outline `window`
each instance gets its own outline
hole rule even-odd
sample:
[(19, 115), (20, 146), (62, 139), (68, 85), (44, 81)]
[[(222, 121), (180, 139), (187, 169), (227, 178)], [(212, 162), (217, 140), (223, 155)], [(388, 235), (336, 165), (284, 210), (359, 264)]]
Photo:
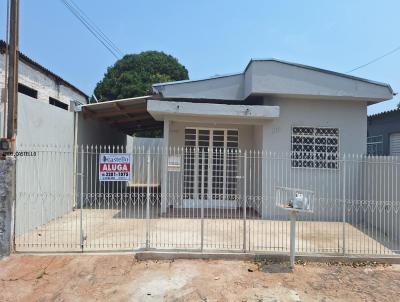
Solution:
[(291, 146), (292, 154), (292, 167), (323, 168), (334, 169), (338, 169), (339, 151), (339, 128), (325, 128), (303, 127), (293, 127), (292, 130)]
[(37, 99), (38, 95), (38, 91), (22, 84), (20, 83), (18, 83), (18, 92), (24, 94), (33, 98)]
[(371, 136), (367, 137), (367, 154), (370, 155), (383, 155), (383, 136), (381, 135), (377, 135), (379, 136)]
[(68, 110), (68, 105), (54, 98), (50, 97), (49, 98), (49, 104), (50, 104), (65, 110)]

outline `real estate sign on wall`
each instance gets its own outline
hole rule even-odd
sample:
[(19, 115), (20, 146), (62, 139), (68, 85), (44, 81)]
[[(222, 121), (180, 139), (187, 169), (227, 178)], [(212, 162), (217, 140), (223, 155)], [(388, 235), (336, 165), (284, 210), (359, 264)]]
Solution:
[(127, 181), (131, 180), (132, 176), (132, 155), (124, 153), (101, 153), (99, 160), (99, 181)]

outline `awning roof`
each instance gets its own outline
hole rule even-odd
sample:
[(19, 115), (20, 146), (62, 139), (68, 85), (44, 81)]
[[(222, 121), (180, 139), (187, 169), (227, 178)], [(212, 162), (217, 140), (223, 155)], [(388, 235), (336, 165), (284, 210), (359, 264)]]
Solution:
[(116, 128), (120, 131), (129, 135), (135, 132), (146, 130), (154, 130), (163, 128), (163, 122), (156, 121), (147, 111), (147, 101), (155, 96), (142, 96), (144, 97), (131, 98), (90, 104), (82, 105), (82, 111), (85, 118), (91, 118), (105, 122), (111, 126)]

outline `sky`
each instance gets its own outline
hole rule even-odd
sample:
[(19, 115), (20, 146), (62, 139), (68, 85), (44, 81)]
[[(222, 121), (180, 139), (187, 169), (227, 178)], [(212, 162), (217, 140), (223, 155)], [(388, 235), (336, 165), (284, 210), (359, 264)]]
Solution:
[[(189, 71), (190, 80), (242, 71), (251, 58), (275, 58), (342, 72), (346, 72), (392, 50), (400, 45), (399, 24), (400, 1), (396, 0), (304, 0), (300, 1), (294, 0), (203, 0), (199, 1), (179, 0), (74, 0), (80, 7), (124, 53), (136, 53), (148, 50), (163, 51), (176, 57)], [(116, 60), (65, 7), (60, 0), (20, 0), (20, 50), (33, 59), (84, 91), (90, 96), (97, 82), (101, 80), (108, 67), (114, 64)], [(400, 92), (400, 50), (373, 64), (352, 73), (353, 75), (390, 84), (395, 92)], [(395, 108), (400, 101), (397, 95), (393, 100), (370, 106), (367, 110), (371, 114)], [(4, 39), (6, 23), (6, 0), (0, 0), (0, 38)]]

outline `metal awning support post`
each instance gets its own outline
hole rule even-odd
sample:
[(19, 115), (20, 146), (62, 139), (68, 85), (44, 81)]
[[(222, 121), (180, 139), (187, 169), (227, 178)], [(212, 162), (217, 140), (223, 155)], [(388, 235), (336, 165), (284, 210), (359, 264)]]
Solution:
[(151, 181), (150, 175), (151, 171), (150, 167), (151, 163), (151, 158), (150, 147), (147, 151), (147, 178), (146, 183), (147, 181), (146, 192), (146, 249), (150, 249), (150, 179)]

